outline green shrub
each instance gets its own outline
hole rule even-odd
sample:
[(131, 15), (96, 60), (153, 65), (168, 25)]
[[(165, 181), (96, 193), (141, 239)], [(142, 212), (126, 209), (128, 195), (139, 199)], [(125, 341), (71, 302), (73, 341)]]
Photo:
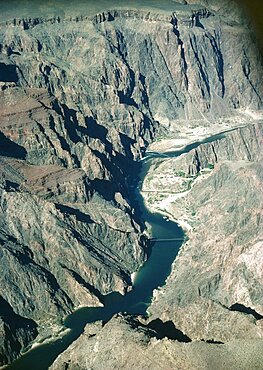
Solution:
[(181, 170), (177, 172), (176, 171), (175, 175), (181, 177), (186, 177), (186, 175), (184, 171)]

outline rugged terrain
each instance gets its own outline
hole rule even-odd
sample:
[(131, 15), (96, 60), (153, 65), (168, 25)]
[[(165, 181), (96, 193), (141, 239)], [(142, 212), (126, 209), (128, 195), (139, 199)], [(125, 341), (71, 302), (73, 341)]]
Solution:
[[(189, 233), (189, 242), (185, 244), (162, 295), (158, 294), (150, 310), (153, 317), (171, 321), (191, 338), (224, 341), (242, 337), (254, 340), (262, 335), (261, 321), (229, 309), (237, 303), (257, 311), (257, 318), (262, 318), (262, 302), (260, 298), (260, 268), (259, 219), (262, 175), (259, 160), (261, 126), (253, 124), (262, 106), (261, 56), (257, 50), (255, 38), (241, 17), (232, 12), (226, 16), (214, 6), (180, 5), (167, 1), (164, 5), (116, 6), (79, 7), (78, 14), (65, 4), (65, 12), (59, 13), (36, 7), (37, 16), (22, 16), (14, 8), (0, 19), (0, 141), (0, 189), (1, 287), (1, 357), (1, 364), (12, 361), (37, 335), (55, 327), (66, 315), (81, 306), (98, 306), (103, 304), (103, 296), (113, 291), (124, 293), (132, 286), (131, 275), (144, 261), (147, 253), (145, 227), (130, 200), (128, 179), (135, 162), (154, 138), (186, 138), (189, 132), (216, 132), (242, 125), (252, 125), (232, 133), (212, 146), (202, 146), (173, 164), (173, 160), (163, 164), (196, 178), (202, 170), (215, 165), (215, 169), (201, 182), (192, 187), (186, 201), (191, 210), (195, 232)], [(175, 218), (181, 218), (186, 209), (184, 202), (168, 210)], [(211, 214), (230, 214), (229, 223), (223, 215), (216, 223)], [(185, 275), (192, 282), (187, 265), (197, 281), (189, 285)], [(176, 178), (167, 188), (178, 185)], [(130, 326), (126, 322), (121, 324), (125, 330)], [(218, 326), (215, 322), (219, 317), (223, 319)], [(205, 331), (203, 319), (209, 323)], [(205, 351), (211, 347), (205, 344)]]
[[(173, 265), (172, 271), (165, 286), (155, 291), (148, 318), (117, 316), (107, 323), (98, 323), (93, 326), (87, 325), (84, 333), (54, 362), (51, 369), (98, 369), (112, 367), (119, 369), (148, 369), (261, 369), (263, 344), (262, 259), (262, 152), (263, 124), (258, 123), (227, 133), (223, 139), (201, 145), (178, 158), (152, 160), (152, 164), (143, 184), (143, 190), (147, 186), (151, 191), (144, 190), (143, 194), (150, 209), (163, 213), (179, 221), (186, 230), (188, 237)], [(110, 335), (111, 345), (105, 342)], [(182, 180), (187, 190), (181, 188)], [(136, 359), (129, 354), (136, 353)]]
[[(254, 340), (234, 340), (224, 344), (207, 343), (199, 341), (190, 342), (186, 337), (179, 337), (177, 332), (167, 323), (160, 328), (156, 329), (158, 323), (153, 323), (148, 327), (144, 325), (138, 320), (128, 316), (129, 317), (115, 317), (103, 327), (100, 322), (86, 327), (85, 331), (78, 340), (71, 345), (54, 363), (50, 369), (54, 370), (69, 369), (67, 370), (84, 369), (104, 369), (108, 368), (121, 369), (130, 369), (134, 370), (143, 369), (160, 369), (164, 370), (175, 369), (193, 370), (214, 369), (218, 370), (231, 369), (260, 369), (263, 360), (262, 351), (262, 342)], [(108, 341), (109, 335), (111, 338), (111, 349), (110, 351)], [(171, 330), (167, 333), (167, 327)], [(87, 353), (93, 354), (87, 357)]]
[[(150, 310), (152, 315), (165, 321), (172, 320), (177, 327), (192, 338), (221, 341), (240, 338), (261, 338), (263, 333), (262, 270), (262, 172), (262, 150), (263, 128), (262, 123), (242, 128), (226, 134), (224, 138), (211, 143), (203, 144), (178, 158), (166, 159), (154, 169), (154, 176), (149, 183), (159, 179), (159, 188), (155, 185), (155, 190), (158, 195), (156, 200), (148, 198), (149, 206), (166, 212), (186, 227), (189, 239), (184, 245), (173, 266), (173, 270), (164, 289), (156, 294)], [(160, 200), (164, 182), (168, 178), (166, 190), (172, 194)]]

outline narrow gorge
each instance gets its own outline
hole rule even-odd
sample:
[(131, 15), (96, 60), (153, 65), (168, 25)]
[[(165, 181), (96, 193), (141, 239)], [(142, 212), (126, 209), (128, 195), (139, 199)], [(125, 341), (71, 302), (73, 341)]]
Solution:
[(0, 365), (22, 370), (59, 369), (259, 369), (262, 362), (263, 337), (262, 150), (263, 134), (262, 59), (256, 37), (250, 22), (236, 4), (229, 0), (171, 1), (97, 1), (82, 0), (75, 6), (69, 2), (17, 2), (5, 3), (0, 18), (0, 226), (0, 282)]

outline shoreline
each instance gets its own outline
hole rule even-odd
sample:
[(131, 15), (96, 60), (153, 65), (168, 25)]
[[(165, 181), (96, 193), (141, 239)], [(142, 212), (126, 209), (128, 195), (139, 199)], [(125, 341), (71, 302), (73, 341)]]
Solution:
[[(158, 138), (158, 135), (152, 143), (148, 147), (146, 152), (157, 152), (161, 154), (169, 153), (176, 151), (182, 151), (188, 146), (200, 142), (200, 144), (205, 140), (209, 139), (209, 137), (230, 132), (235, 130), (249, 125), (253, 125), (255, 121), (261, 121), (263, 118), (263, 113), (256, 115), (252, 111), (239, 112), (246, 115), (247, 120), (245, 121), (234, 122), (234, 124), (216, 124), (211, 127), (202, 126), (195, 128), (188, 128), (184, 131), (181, 131), (178, 133), (179, 137), (175, 139), (176, 138), (162, 137)], [(239, 115), (232, 117), (234, 119), (240, 119)], [(177, 134), (173, 133), (173, 137)]]

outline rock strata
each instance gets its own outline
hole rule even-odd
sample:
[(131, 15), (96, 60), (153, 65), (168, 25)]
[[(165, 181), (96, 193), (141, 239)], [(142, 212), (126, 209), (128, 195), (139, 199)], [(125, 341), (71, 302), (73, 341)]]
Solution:
[[(226, 120), (230, 128), (244, 122), (251, 123), (262, 107), (261, 57), (255, 46), (256, 42), (251, 32), (239, 18), (229, 20), (215, 5), (181, 6), (170, 2), (160, 6), (135, 5), (102, 7), (89, 5), (83, 10), (80, 5), (75, 9), (66, 4), (63, 14), (47, 10), (46, 6), (29, 9), (26, 16), (20, 6), (1, 12), (0, 37), (0, 214), (1, 263), (0, 270), (1, 286), (5, 287), (1, 294), (11, 316), (16, 318), (14, 325), (2, 317), (1, 364), (12, 361), (39, 332), (40, 338), (43, 326), (51, 329), (68, 314), (80, 306), (98, 306), (103, 304), (103, 296), (113, 291), (124, 293), (132, 287), (131, 275), (145, 261), (147, 253), (145, 227), (131, 201), (128, 181), (134, 168), (134, 162), (142, 157), (142, 152), (157, 135), (176, 136), (193, 128), (219, 126)], [(226, 212), (219, 200), (229, 185), (234, 192), (232, 181), (241, 178), (244, 189), (239, 189), (241, 198), (237, 213), (233, 212), (229, 231), (222, 220), (228, 243), (242, 249), (241, 260), (235, 260), (235, 266), (242, 270), (242, 294), (238, 293), (239, 278), (231, 272), (224, 277), (218, 265), (197, 283), (200, 300), (209, 305), (212, 301), (227, 313), (233, 329), (241, 314), (229, 310), (236, 302), (260, 312), (259, 292), (252, 292), (252, 283), (257, 277), (258, 265), (249, 265), (249, 253), (259, 253), (258, 240), (249, 237), (241, 243), (241, 234), (230, 234), (237, 219), (245, 233), (247, 227), (258, 226), (258, 206), (245, 218), (240, 216), (246, 205), (246, 191), (256, 199), (261, 195), (254, 188), (259, 182), (259, 163), (243, 163), (233, 166), (227, 163), (220, 165), (207, 183), (219, 205), (221, 211)], [(217, 158), (213, 157), (211, 147), (198, 150), (195, 158), (191, 152), (184, 165), (190, 174), (197, 174), (201, 165), (217, 163), (220, 155), (222, 159), (253, 160), (259, 144), (254, 137), (251, 144), (244, 143), (235, 151), (232, 144), (224, 158), (224, 149), (216, 148)], [(190, 330), (182, 316), (178, 315), (178, 327), (190, 337), (221, 338), (214, 329), (204, 334)], [(244, 322), (234, 330), (233, 338), (247, 330), (249, 338), (255, 336), (256, 324), (253, 318), (245, 316)], [(193, 196), (200, 204), (200, 222), (204, 224), (209, 216), (201, 207), (202, 202), (208, 201), (200, 188)], [(182, 299), (183, 304), (194, 304), (197, 296), (190, 288)], [(229, 193), (225, 204), (232, 208), (233, 193)], [(161, 317), (160, 310), (154, 302), (152, 312)], [(201, 257), (195, 264), (197, 274), (203, 263)], [(174, 309), (166, 316), (174, 320)], [(240, 158), (239, 152), (245, 153), (243, 148), (247, 148), (246, 156)], [(225, 252), (221, 237), (221, 258)], [(206, 232), (200, 227), (199, 239)], [(233, 337), (223, 332), (222, 339)], [(185, 289), (178, 284), (179, 294)], [(228, 295), (221, 293), (227, 287)], [(215, 212), (211, 203), (210, 212)]]

